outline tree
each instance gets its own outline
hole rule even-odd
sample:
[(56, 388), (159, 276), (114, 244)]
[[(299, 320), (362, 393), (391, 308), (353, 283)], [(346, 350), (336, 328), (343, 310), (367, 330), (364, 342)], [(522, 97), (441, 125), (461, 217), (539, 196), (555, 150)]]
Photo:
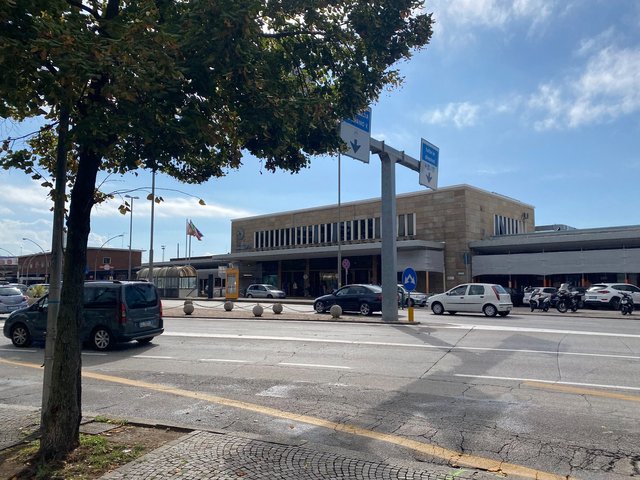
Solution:
[(62, 457), (78, 445), (81, 412), (80, 347), (78, 336), (91, 208), (101, 197), (95, 186), (98, 172), (123, 173), (141, 168), (164, 172), (186, 183), (200, 183), (241, 166), (243, 151), (264, 160), (266, 170), (282, 169), (294, 173), (309, 165), (312, 155), (336, 152), (342, 147), (337, 130), (339, 120), (350, 117), (376, 99), (384, 88), (397, 86), (402, 80), (393, 65), (430, 41), (432, 15), (421, 13), (422, 1), (415, 0), (141, 0), (2, 0), (0, 7), (0, 116), (19, 120), (40, 116), (45, 124), (24, 146), (6, 138), (0, 163), (5, 168), (19, 168), (39, 177), (42, 168), (55, 177), (55, 132), (61, 120), (69, 118), (64, 153), (71, 190), (61, 299), (53, 357), (51, 390), (43, 414), (40, 455), (45, 459)]

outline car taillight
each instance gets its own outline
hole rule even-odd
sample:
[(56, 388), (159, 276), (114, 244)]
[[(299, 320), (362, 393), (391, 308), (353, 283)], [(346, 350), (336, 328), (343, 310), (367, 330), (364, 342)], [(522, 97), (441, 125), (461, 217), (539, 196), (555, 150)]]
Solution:
[(502, 299), (500, 298), (500, 294), (495, 286), (492, 286), (492, 289), (498, 300)]
[(121, 326), (127, 323), (127, 315), (126, 308), (125, 304), (121, 302), (120, 304), (120, 308), (118, 322)]
[(611, 292), (607, 290), (600, 290), (598, 291), (597, 292), (597, 293), (602, 294), (607, 294)]

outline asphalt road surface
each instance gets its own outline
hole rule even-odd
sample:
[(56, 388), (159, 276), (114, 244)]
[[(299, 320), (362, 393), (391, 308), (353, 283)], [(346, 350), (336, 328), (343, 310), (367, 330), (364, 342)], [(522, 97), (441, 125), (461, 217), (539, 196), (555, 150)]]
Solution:
[[(417, 308), (415, 325), (354, 324), (308, 321), (285, 321), (166, 318), (166, 333), (149, 345), (126, 344), (106, 353), (83, 350), (83, 410), (118, 418), (144, 418), (208, 429), (250, 433), (291, 442), (313, 442), (352, 449), (381, 458), (446, 462), (447, 452), (465, 453), (467, 460), (481, 468), (485, 459), (499, 460), (538, 471), (587, 479), (640, 478), (640, 318), (585, 318), (578, 313), (565, 316), (511, 315), (506, 318), (488, 318), (478, 315), (436, 316)], [(0, 341), (0, 403), (40, 406), (43, 347), (19, 350), (3, 337)], [(34, 367), (15, 365), (18, 361)]]

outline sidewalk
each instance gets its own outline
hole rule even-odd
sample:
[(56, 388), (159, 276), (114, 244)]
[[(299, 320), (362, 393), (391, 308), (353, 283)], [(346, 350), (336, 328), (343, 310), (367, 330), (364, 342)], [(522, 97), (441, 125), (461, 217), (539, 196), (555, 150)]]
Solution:
[[(467, 468), (459, 468), (421, 462), (391, 462), (387, 460), (367, 458), (365, 454), (350, 450), (308, 443), (283, 443), (282, 439), (256, 438), (250, 435), (222, 433), (218, 431), (192, 430), (181, 437), (99, 478), (104, 480), (199, 479), (290, 480), (344, 479), (401, 480), (495, 480), (496, 475)], [(37, 436), (39, 409), (2, 404), (0, 408), (0, 451)], [(81, 427), (82, 433), (96, 433), (114, 426), (97, 422), (88, 417)], [(136, 424), (151, 427), (158, 427), (152, 423), (136, 420)]]

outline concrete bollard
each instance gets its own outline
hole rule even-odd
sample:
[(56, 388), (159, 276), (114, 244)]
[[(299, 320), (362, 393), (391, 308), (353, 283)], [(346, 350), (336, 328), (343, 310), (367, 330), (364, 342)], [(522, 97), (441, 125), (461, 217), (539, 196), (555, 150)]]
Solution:
[(273, 313), (276, 314), (281, 314), (283, 310), (283, 307), (281, 303), (274, 303), (272, 307)]
[(332, 305), (330, 309), (330, 313), (333, 318), (339, 318), (342, 314), (342, 309), (339, 305), (335, 304), (333, 305)]
[(191, 299), (187, 299), (184, 301), (183, 310), (186, 315), (190, 315), (193, 313), (194, 309), (193, 303)]
[(254, 316), (259, 317), (263, 314), (263, 307), (259, 304), (258, 304), (254, 306), (252, 311), (253, 311)]
[(234, 305), (232, 301), (225, 301), (224, 306), (224, 310), (228, 312), (233, 310)]

